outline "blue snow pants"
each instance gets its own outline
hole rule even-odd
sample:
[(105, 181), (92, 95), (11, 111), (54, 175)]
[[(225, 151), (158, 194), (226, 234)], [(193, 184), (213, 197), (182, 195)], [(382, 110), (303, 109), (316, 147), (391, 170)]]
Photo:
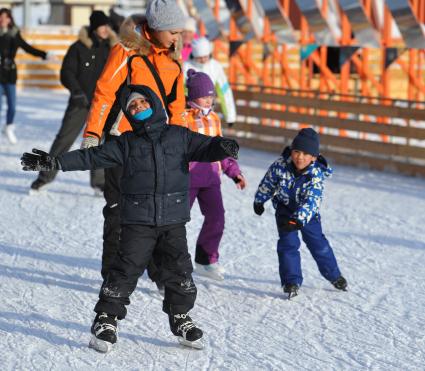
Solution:
[[(333, 251), (328, 241), (322, 231), (320, 216), (317, 215), (306, 225), (300, 230), (302, 238), (317, 264), (319, 271), (324, 278), (331, 282), (335, 281), (341, 274)], [(277, 246), (277, 250), (279, 261), (279, 272), (282, 286), (290, 283), (294, 283), (300, 286), (303, 280), (301, 265), (301, 259), (299, 249), (301, 244), (298, 235), (298, 231), (290, 232), (279, 231), (279, 238)]]

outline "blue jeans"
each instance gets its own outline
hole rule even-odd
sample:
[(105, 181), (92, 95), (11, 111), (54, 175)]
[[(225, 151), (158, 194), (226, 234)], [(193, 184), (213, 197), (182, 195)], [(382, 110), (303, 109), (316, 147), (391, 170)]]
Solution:
[(0, 112), (1, 114), (2, 104), (2, 99), (3, 93), (6, 97), (8, 107), (6, 117), (6, 124), (11, 124), (13, 123), (16, 111), (16, 84), (1, 83), (0, 86)]
[[(322, 276), (331, 282), (335, 281), (341, 274), (335, 257), (332, 249), (328, 241), (322, 232), (320, 216), (315, 216), (310, 222), (301, 229), (302, 238), (313, 257), (317, 265)], [(301, 265), (301, 261), (299, 249), (301, 244), (298, 235), (298, 231), (290, 232), (286, 232), (280, 231), (277, 247), (277, 251), (279, 260), (279, 272), (282, 286), (289, 283), (294, 283), (300, 286), (303, 280)]]

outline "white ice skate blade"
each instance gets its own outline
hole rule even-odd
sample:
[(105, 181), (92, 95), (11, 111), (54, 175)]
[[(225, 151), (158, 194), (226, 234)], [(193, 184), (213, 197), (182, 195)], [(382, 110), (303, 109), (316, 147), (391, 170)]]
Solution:
[(207, 269), (203, 266), (199, 264), (196, 264), (195, 267), (195, 273), (201, 276), (207, 277), (218, 281), (223, 281), (224, 279), (224, 275), (217, 270), (211, 270)]
[(113, 344), (97, 338), (94, 336), (93, 335), (89, 343), (89, 348), (91, 348), (99, 352), (103, 353), (107, 353), (111, 351), (113, 347)]
[(184, 339), (183, 337), (178, 337), (178, 340), (181, 345), (192, 348), (196, 349), (200, 349), (199, 350), (204, 348), (204, 344), (203, 343), (202, 338), (192, 342)]
[(47, 189), (39, 190), (35, 190), (30, 188), (29, 192), (27, 193), (31, 196), (39, 196), (47, 193), (46, 190)]

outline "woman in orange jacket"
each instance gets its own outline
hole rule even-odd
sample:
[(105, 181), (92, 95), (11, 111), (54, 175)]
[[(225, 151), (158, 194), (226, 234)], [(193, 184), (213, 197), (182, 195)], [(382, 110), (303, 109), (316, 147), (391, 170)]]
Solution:
[[(149, 86), (160, 98), (165, 107), (168, 114), (168, 123), (177, 125), (186, 126), (184, 113), (185, 103), (182, 69), (179, 62), (181, 51), (181, 34), (184, 28), (186, 19), (175, 0), (150, 0), (147, 6), (145, 17), (141, 16), (133, 16), (126, 20), (121, 27), (120, 34), (121, 42), (112, 48), (108, 60), (96, 86), (95, 94), (86, 123), (82, 148), (87, 148), (98, 145), (104, 133), (106, 141), (115, 140), (123, 133), (131, 130), (131, 126), (120, 109), (116, 99), (122, 86), (131, 84)], [(118, 248), (120, 229), (120, 181), (122, 173), (122, 168), (105, 169), (105, 184), (104, 195), (106, 202), (103, 213), (105, 219), (104, 223), (102, 269), (102, 275), (105, 279)]]

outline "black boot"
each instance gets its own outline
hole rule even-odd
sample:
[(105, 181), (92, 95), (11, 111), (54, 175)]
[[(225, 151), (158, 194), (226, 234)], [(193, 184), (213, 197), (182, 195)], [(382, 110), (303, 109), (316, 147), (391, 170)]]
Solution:
[(344, 291), (347, 291), (347, 288), (348, 284), (346, 280), (343, 276), (340, 276), (334, 281), (332, 283), (336, 289)]
[(194, 347), (199, 349), (203, 347), (201, 341), (203, 334), (202, 330), (195, 325), (192, 320), (188, 314), (174, 314), (169, 316), (170, 329), (174, 335), (179, 337), (179, 342), (184, 345)]
[(289, 284), (285, 284), (283, 288), (284, 293), (287, 293), (288, 295), (288, 299), (290, 299), (298, 295), (298, 291), (299, 287), (297, 284), (291, 283), (287, 283)]
[(97, 351), (107, 353), (112, 347), (112, 345), (116, 343), (117, 339), (117, 317), (103, 312), (97, 314), (94, 320), (91, 328), (91, 332), (94, 336), (90, 342), (89, 347), (93, 348)]

